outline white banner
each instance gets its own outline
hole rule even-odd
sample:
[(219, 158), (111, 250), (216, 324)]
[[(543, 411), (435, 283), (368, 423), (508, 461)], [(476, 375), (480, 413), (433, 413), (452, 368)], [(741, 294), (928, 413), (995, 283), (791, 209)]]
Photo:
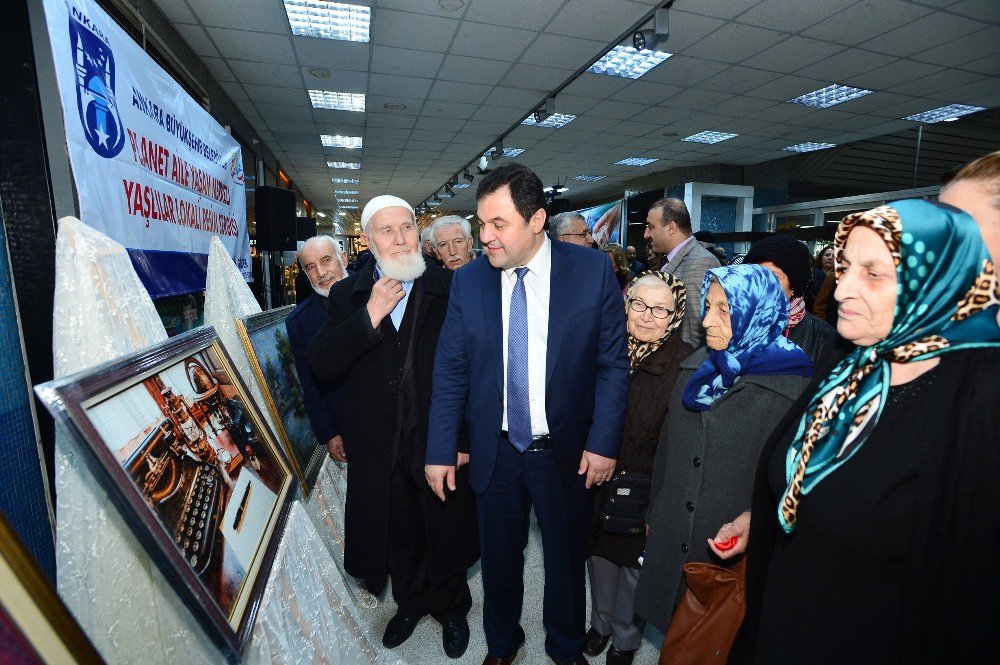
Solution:
[(211, 236), (218, 235), (246, 279), (252, 278), (242, 160), (238, 142), (95, 3), (90, 0), (43, 0), (63, 109), (69, 154), (78, 191), (81, 220), (132, 250), (208, 255)]

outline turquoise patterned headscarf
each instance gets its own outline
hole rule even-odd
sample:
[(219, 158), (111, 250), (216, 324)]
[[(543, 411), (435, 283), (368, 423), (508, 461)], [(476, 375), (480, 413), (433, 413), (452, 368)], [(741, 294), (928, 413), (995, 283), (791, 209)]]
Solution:
[(876, 231), (888, 247), (896, 266), (897, 296), (893, 321), (888, 337), (873, 346), (858, 347), (840, 362), (820, 385), (802, 417), (786, 458), (787, 487), (778, 510), (779, 523), (787, 533), (794, 530), (801, 498), (855, 454), (877, 422), (889, 393), (890, 363), (925, 360), (956, 350), (983, 347), (1000, 347), (1000, 327), (995, 319), (1000, 301), (1000, 283), (974, 219), (953, 207), (921, 200), (905, 200), (846, 217), (839, 226), (835, 242), (838, 279), (842, 271), (843, 251), (848, 235), (859, 224)]
[(812, 376), (813, 363), (802, 349), (784, 337), (783, 332), (788, 319), (790, 306), (777, 277), (769, 270), (757, 264), (743, 264), (716, 268), (707, 271), (703, 282), (701, 300), (703, 317), (705, 310), (705, 299), (711, 283), (717, 280), (724, 291), (729, 304), (732, 339), (727, 349), (721, 351), (709, 350), (709, 358), (698, 367), (684, 388), (682, 400), (685, 407), (694, 411), (705, 411), (732, 386), (740, 375), (785, 375)]

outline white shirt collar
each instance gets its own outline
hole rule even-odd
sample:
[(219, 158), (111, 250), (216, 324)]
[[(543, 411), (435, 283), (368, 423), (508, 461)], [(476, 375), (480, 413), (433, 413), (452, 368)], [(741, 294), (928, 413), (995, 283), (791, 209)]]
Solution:
[[(549, 277), (551, 269), (551, 241), (545, 233), (543, 236), (543, 242), (535, 254), (524, 267), (529, 268), (529, 273), (546, 280)], [(516, 267), (503, 270), (505, 276), (509, 279), (516, 279), (515, 271)]]

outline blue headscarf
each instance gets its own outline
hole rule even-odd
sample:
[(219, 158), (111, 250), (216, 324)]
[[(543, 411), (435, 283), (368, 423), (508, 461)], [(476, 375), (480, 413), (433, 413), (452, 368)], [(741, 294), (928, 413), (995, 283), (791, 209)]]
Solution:
[(844, 247), (852, 230), (860, 225), (877, 232), (888, 248), (896, 267), (897, 291), (893, 322), (887, 338), (867, 347), (857, 347), (833, 368), (829, 376), (818, 386), (801, 419), (786, 458), (786, 489), (778, 510), (779, 523), (788, 534), (794, 530), (801, 499), (822, 480), (856, 454), (879, 419), (888, 394), (891, 362), (901, 363), (924, 360), (957, 350), (981, 347), (1000, 348), (1000, 329), (995, 318), (1000, 300), (1000, 283), (974, 219), (950, 206), (915, 199), (900, 201), (864, 212), (848, 215), (839, 225), (835, 240), (837, 275), (842, 273)]
[(721, 351), (709, 350), (709, 358), (699, 366), (684, 388), (682, 400), (685, 407), (694, 411), (706, 410), (733, 385), (739, 376), (756, 375), (791, 375), (811, 377), (815, 366), (805, 352), (782, 334), (788, 319), (790, 305), (777, 277), (768, 269), (756, 264), (745, 264), (711, 269), (706, 273), (702, 288), (702, 313), (704, 317), (706, 296), (712, 281), (717, 281), (724, 291), (729, 304), (732, 338), (727, 349)]

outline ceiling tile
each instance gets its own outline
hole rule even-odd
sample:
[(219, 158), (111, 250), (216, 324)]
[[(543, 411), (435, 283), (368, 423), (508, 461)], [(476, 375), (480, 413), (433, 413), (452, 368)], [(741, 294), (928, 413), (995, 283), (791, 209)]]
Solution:
[[(348, 133), (356, 136), (365, 125), (365, 114), (361, 113), (328, 109), (313, 109), (313, 118), (320, 132), (326, 134)], [(347, 132), (346, 128), (353, 128)]]
[[(650, 7), (625, 0), (574, 0), (563, 7), (545, 29), (546, 33), (601, 40), (607, 43), (613, 42), (650, 11)], [(595, 17), (601, 18), (595, 22)]]
[(372, 128), (412, 128), (416, 122), (416, 115), (404, 115), (400, 113), (376, 113), (368, 112), (366, 119), (366, 132)]
[(291, 106), (284, 104), (257, 103), (256, 106), (262, 118), (271, 119), (286, 119), (300, 121), (313, 121), (312, 109), (305, 106)]
[(428, 77), (438, 70), (443, 58), (443, 54), (382, 46), (375, 46), (372, 53), (371, 72), (384, 73), (405, 76)]
[(720, 92), (733, 93), (742, 93), (765, 84), (778, 78), (781, 74), (736, 65), (728, 68), (720, 73), (697, 84), (697, 88)]
[(764, 51), (744, 61), (744, 65), (781, 73), (790, 73), (834, 55), (839, 52), (845, 50), (842, 46), (796, 36), (792, 36), (785, 39)]
[(250, 101), (250, 99), (242, 85), (236, 82), (230, 82), (220, 81), (219, 85), (234, 102), (239, 102)]
[(671, 58), (661, 65), (653, 69), (642, 78), (646, 81), (657, 82), (683, 86), (690, 86), (709, 78), (727, 69), (727, 64), (682, 55), (678, 55)]
[(290, 36), (291, 32), (282, 3), (272, 0), (241, 0), (237, 3), (207, 2), (194, 2), (195, 11), (202, 25), (273, 33)]
[(463, 131), (470, 132), (475, 132), (488, 133), (497, 136), (501, 135), (510, 127), (510, 123), (493, 121), (486, 121), (479, 119), (477, 115), (473, 115), (471, 120), (467, 121), (462, 128)]
[(806, 2), (802, 0), (768, 0), (755, 6), (739, 16), (740, 22), (790, 33), (799, 32), (836, 13), (855, 3), (858, 0), (824, 0), (820, 3)]
[(1000, 27), (993, 26), (946, 44), (918, 52), (912, 55), (911, 59), (947, 67), (962, 65), (978, 59), (983, 55), (995, 52), (997, 44), (1000, 43)]
[(640, 80), (636, 80), (628, 84), (616, 94), (616, 98), (649, 105), (658, 104), (684, 89), (683, 87)]
[(923, 96), (940, 99), (948, 96), (948, 91), (959, 86), (981, 81), (985, 87), (998, 86), (998, 82), (989, 83), (984, 75), (965, 71), (951, 69), (942, 71), (892, 87), (890, 91), (912, 96)]
[(203, 28), (198, 25), (175, 24), (175, 27), (185, 41), (198, 56), (220, 57), (220, 53), (211, 41)]
[(717, 0), (710, 2), (686, 3), (691, 6), (685, 9), (703, 14), (724, 19), (730, 19), (734, 18), (755, 5), (756, 5), (762, 0)]
[(415, 126), (416, 129), (431, 130), (445, 130), (453, 133), (457, 123), (454, 119), (422, 116), (417, 119)]
[(554, 67), (570, 70), (576, 70), (582, 67), (608, 50), (608, 45), (604, 42), (544, 33), (542, 33), (524, 53), (521, 59), (524, 63)]
[(725, 100), (721, 101), (712, 106), (712, 110), (718, 113), (735, 117), (744, 116), (752, 116), (758, 111), (772, 107), (776, 103), (772, 100), (769, 100), (741, 95), (737, 95)]
[(184, 0), (159, 0), (157, 5), (170, 21), (175, 24), (180, 23), (194, 24), (198, 22), (194, 15)]
[(889, 56), (855, 48), (843, 50), (843, 51), (814, 64), (804, 67), (795, 73), (800, 76), (831, 82), (842, 81), (849, 77), (861, 74), (894, 62), (896, 58)]
[(563, 0), (532, 0), (526, 3), (522, 0), (490, 0), (485, 2), (481, 1), (471, 2), (465, 16), (465, 19), (484, 23), (528, 29), (536, 29), (548, 23), (559, 7), (563, 4)]
[(773, 81), (749, 90), (745, 94), (749, 96), (780, 101), (786, 101), (830, 84), (828, 83), (792, 75), (786, 75)]
[[(904, 57), (932, 48), (950, 41), (962, 38), (985, 27), (982, 22), (964, 17), (941, 12), (935, 13), (922, 17), (906, 25), (884, 34), (866, 44), (871, 50)], [(1000, 9), (996, 15), (1000, 19)]]
[(211, 38), (226, 55), (227, 59), (232, 59), (294, 65), (296, 61), (289, 36), (214, 27), (205, 28)]
[(704, 58), (710, 60), (734, 63), (742, 62), (751, 56), (768, 48), (782, 40), (785, 36), (778, 32), (743, 24), (729, 23), (718, 30), (684, 50), (685, 55)]
[(479, 106), (475, 104), (468, 104), (457, 102), (428, 101), (424, 106), (421, 115), (431, 117), (462, 119), (469, 119)]
[(308, 68), (300, 68), (300, 72), (304, 80), (307, 89), (354, 93), (366, 93), (368, 89), (368, 74), (362, 71), (338, 70), (329, 70), (330, 76), (326, 78), (319, 78), (310, 73)]
[(426, 97), (432, 84), (432, 79), (373, 73), (369, 79), (368, 93), (372, 95), (393, 96), (412, 98), (419, 98)]
[(860, 2), (802, 32), (803, 36), (824, 40), (851, 46), (874, 40), (886, 32), (930, 13), (931, 9), (898, 0), (879, 0)]
[(598, 104), (589, 111), (587, 115), (602, 118), (609, 118), (623, 120), (630, 119), (642, 112), (646, 111), (650, 108), (648, 105), (622, 101), (615, 99), (610, 99)]
[(535, 31), (463, 21), (459, 29), (449, 52), (460, 55), (475, 56), (487, 56), (492, 60), (516, 61), (537, 35)]
[(461, 82), (436, 80), (427, 95), (428, 99), (448, 101), (454, 100), (469, 103), (482, 103), (494, 88), (492, 86)]
[(513, 66), (500, 82), (500, 85), (508, 87), (547, 92), (555, 89), (572, 76), (572, 72), (566, 70), (519, 63)]
[(450, 143), (456, 131), (458, 123), (451, 121), (452, 126), (450, 131), (422, 129), (414, 129), (410, 136), (410, 141), (429, 142), (434, 143), (439, 150), (442, 145)]
[(204, 62), (210, 73), (216, 81), (235, 81), (237, 80), (224, 59), (202, 56), (201, 59)]
[[(538, 91), (496, 87), (485, 100), (485, 104), (499, 107), (519, 109), (525, 114), (535, 108), (544, 101), (545, 94)], [(560, 102), (561, 97), (557, 97), (556, 108), (558, 112), (565, 113)]]
[(448, 49), (459, 23), (457, 20), (440, 16), (432, 16), (386, 9), (381, 9), (374, 13), (371, 26), (372, 44), (444, 53)]
[(370, 44), (343, 41), (293, 36), (292, 41), (300, 65), (307, 67), (335, 68), (341, 70), (368, 71)]
[(251, 62), (240, 60), (228, 60), (228, 64), (240, 82), (248, 84), (263, 85), (278, 85), (284, 87), (290, 87), (302, 88), (302, 80), (298, 66), (260, 62)]
[(971, 71), (996, 77), (1000, 77), (1000, 54), (995, 54), (963, 65), (963, 68)]
[(968, 83), (948, 90), (935, 95), (935, 99), (952, 103), (959, 103), (972, 105), (993, 106), (995, 102), (989, 101), (996, 98), (998, 90), (1000, 90), (1000, 79), (995, 78), (987, 82), (980, 82)]
[(561, 94), (563, 93), (585, 97), (590, 97), (602, 99), (609, 98), (628, 84), (629, 80), (624, 78), (584, 72), (564, 89)]
[(449, 54), (445, 58), (437, 75), (438, 79), (492, 85), (497, 84), (510, 67), (510, 63), (507, 62)]
[(713, 105), (725, 102), (730, 99), (733, 95), (726, 93), (698, 88), (689, 88), (665, 100), (661, 105), (669, 108), (678, 109), (703, 110), (713, 109)]
[(297, 102), (301, 101), (303, 107), (308, 107), (308, 99), (301, 88), (285, 88), (267, 85), (254, 85), (244, 84), (244, 88), (251, 99), (255, 102), (259, 102), (268, 104), (287, 105), (293, 105)]
[(589, 114), (585, 116), (576, 118), (573, 122), (572, 126), (576, 129), (593, 132), (602, 132), (620, 123), (620, 118), (614, 117), (594, 117)]
[[(485, 105), (479, 107), (473, 116), (474, 119), (497, 122), (505, 122), (509, 126), (516, 122), (519, 122), (526, 112), (526, 111), (520, 108), (509, 108), (498, 106), (489, 106)], [(579, 122), (582, 118), (578, 118), (573, 122)]]
[(996, 22), (998, 9), (995, 0), (963, 0), (947, 6), (948, 11), (984, 21), (991, 22)]
[(940, 67), (910, 60), (900, 60), (866, 73), (844, 79), (838, 82), (848, 85), (875, 90), (887, 89), (915, 79), (926, 77), (942, 71)]

